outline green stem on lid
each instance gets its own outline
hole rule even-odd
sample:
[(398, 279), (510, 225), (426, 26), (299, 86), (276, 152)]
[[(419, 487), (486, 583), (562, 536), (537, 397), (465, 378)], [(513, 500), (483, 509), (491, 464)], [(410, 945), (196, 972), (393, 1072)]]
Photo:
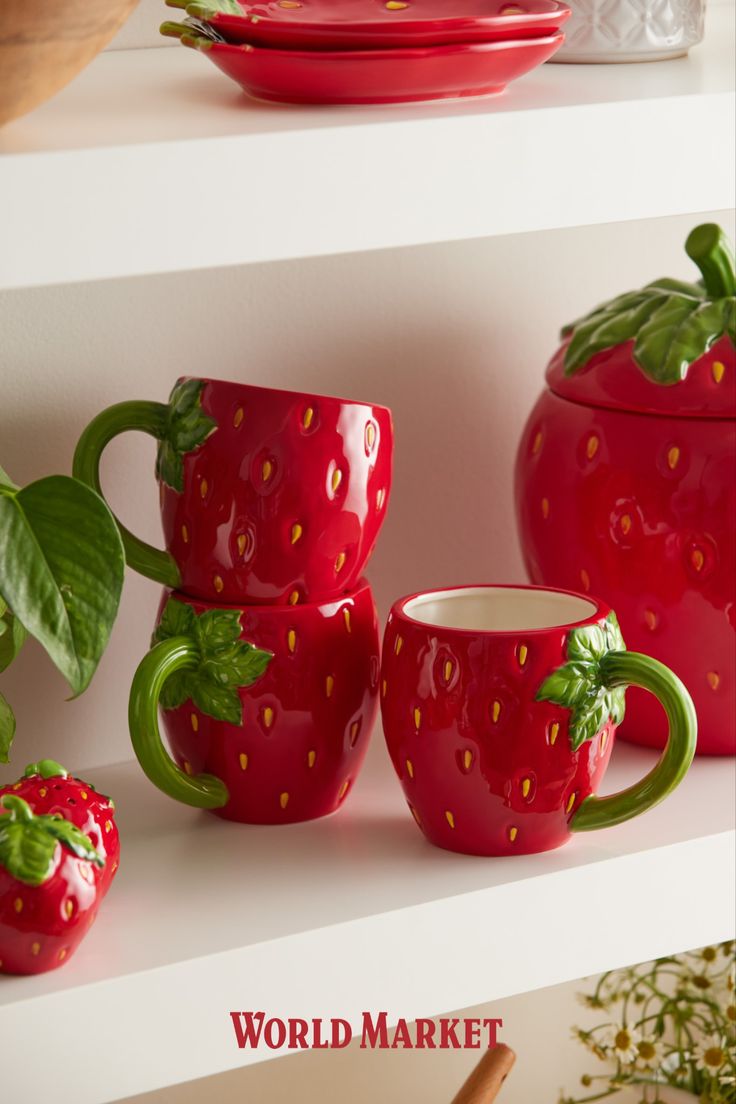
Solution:
[(29, 764), (25, 769), (23, 777), (27, 778), (39, 775), (45, 779), (56, 777), (67, 778), (69, 773), (66, 769), (57, 762), (51, 759), (45, 759), (38, 762)]
[(706, 291), (711, 298), (717, 299), (736, 295), (736, 274), (734, 270), (734, 257), (729, 241), (722, 229), (715, 223), (707, 223), (694, 228), (686, 240), (685, 248), (688, 255), (700, 269)]

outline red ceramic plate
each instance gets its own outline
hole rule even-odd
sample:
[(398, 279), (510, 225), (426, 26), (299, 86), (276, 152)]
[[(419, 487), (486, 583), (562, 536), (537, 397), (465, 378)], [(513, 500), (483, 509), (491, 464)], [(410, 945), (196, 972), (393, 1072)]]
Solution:
[(322, 52), (263, 49), (245, 45), (220, 44), (203, 39), (189, 40), (250, 95), (261, 100), (296, 103), (327, 104), (381, 104), (485, 95), (502, 91), (506, 85), (546, 61), (562, 44), (565, 35), (560, 34), (526, 40), (411, 49)]
[(205, 1), (194, 8), (228, 41), (292, 49), (370, 49), (494, 41), (544, 36), (555, 34), (571, 14), (569, 7), (557, 0), (459, 0), (454, 13), (448, 17), (448, 0), (284, 0), (259, 5), (242, 4), (243, 16), (207, 12)]

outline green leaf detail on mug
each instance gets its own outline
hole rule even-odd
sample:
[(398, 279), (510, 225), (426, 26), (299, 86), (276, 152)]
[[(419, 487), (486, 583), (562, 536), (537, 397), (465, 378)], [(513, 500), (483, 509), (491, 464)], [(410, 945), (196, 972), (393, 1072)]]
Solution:
[(217, 422), (201, 409), (201, 397), (205, 382), (195, 379), (175, 384), (169, 399), (165, 425), (159, 441), (156, 464), (156, 474), (159, 480), (179, 493), (183, 492), (183, 456), (199, 447), (217, 427)]
[(81, 830), (58, 814), (48, 815), (34, 815), (29, 806), (23, 799), (13, 795), (5, 795), (0, 802), (0, 809), (7, 809), (0, 816), (0, 864), (11, 876), (28, 885), (40, 886), (53, 874), (57, 842), (65, 847), (78, 857), (92, 862), (99, 867), (104, 866), (104, 860), (93, 846), (90, 840)]
[(237, 725), (242, 725), (242, 706), (237, 689), (252, 685), (262, 676), (273, 658), (273, 653), (256, 647), (241, 638), (240, 614), (235, 610), (212, 609), (197, 615), (191, 606), (170, 597), (153, 637), (153, 643), (179, 636), (185, 636), (196, 643), (201, 660), (195, 670), (180, 670), (168, 678), (163, 687), (160, 700), (164, 709), (176, 709), (189, 699), (203, 713), (216, 719)]
[(623, 720), (625, 711), (625, 688), (621, 687), (610, 689), (605, 685), (600, 666), (601, 658), (612, 651), (625, 651), (626, 647), (616, 618), (613, 612), (604, 622), (571, 630), (568, 640), (567, 662), (545, 679), (536, 694), (536, 701), (550, 701), (571, 710), (572, 714), (568, 728), (571, 747), (575, 751), (587, 740), (592, 740), (611, 718), (617, 726)]

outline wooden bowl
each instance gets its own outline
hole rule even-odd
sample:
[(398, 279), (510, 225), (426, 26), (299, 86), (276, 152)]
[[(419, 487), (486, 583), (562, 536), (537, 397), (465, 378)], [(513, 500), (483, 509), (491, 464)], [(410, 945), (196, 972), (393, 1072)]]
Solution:
[(28, 112), (53, 95), (73, 79), (110, 41), (136, 5), (139, 0), (67, 0), (63, 3), (56, 0), (4, 0), (0, 25), (0, 125)]

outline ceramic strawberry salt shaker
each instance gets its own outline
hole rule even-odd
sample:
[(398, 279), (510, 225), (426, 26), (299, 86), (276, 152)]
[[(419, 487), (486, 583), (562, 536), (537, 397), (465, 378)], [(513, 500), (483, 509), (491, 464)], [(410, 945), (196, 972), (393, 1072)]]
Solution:
[[(629, 646), (649, 653), (672, 668), (689, 688), (699, 717), (698, 753), (710, 755), (736, 754), (736, 297), (736, 280), (731, 250), (720, 228), (710, 223), (692, 230), (685, 249), (702, 273), (695, 284), (665, 278), (609, 301), (562, 331), (563, 342), (547, 369), (547, 388), (534, 407), (522, 435), (516, 463), (517, 515), (527, 569), (533, 582), (592, 592), (615, 606)], [(651, 746), (664, 746), (665, 718), (652, 697), (633, 689), (620, 737)]]

